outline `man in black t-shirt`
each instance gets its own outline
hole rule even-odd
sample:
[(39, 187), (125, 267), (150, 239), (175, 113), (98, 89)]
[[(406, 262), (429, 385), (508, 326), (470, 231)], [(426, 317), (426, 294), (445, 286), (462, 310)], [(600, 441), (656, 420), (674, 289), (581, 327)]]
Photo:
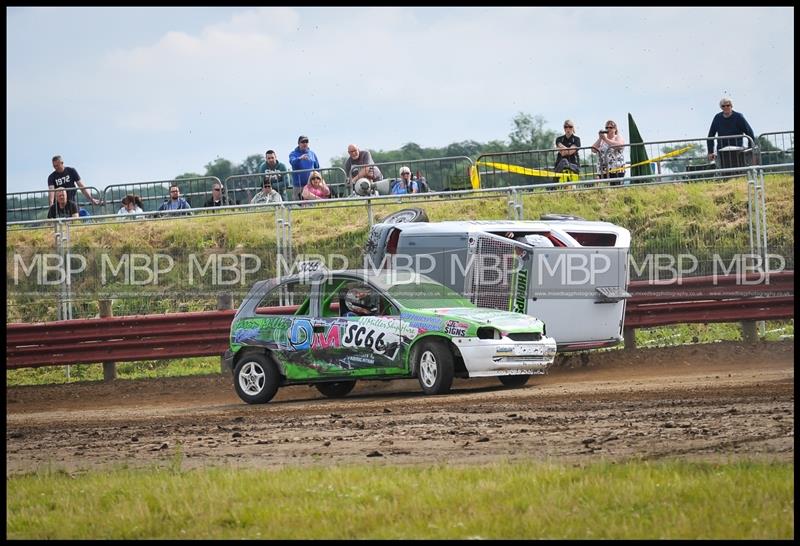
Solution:
[[(67, 196), (69, 201), (77, 205), (76, 188), (80, 187), (85, 196), (92, 204), (97, 205), (101, 204), (101, 201), (92, 197), (89, 191), (83, 183), (76, 169), (69, 167), (65, 167), (61, 155), (57, 155), (52, 158), (52, 163), (55, 171), (48, 176), (48, 188), (51, 190), (62, 188), (67, 189)], [(52, 207), (55, 197), (55, 192), (49, 191), (49, 202)]]
[(48, 219), (53, 218), (79, 218), (79, 213), (78, 208), (76, 204), (68, 199), (67, 195), (67, 191), (62, 188), (55, 191), (55, 203), (50, 206), (47, 217)]

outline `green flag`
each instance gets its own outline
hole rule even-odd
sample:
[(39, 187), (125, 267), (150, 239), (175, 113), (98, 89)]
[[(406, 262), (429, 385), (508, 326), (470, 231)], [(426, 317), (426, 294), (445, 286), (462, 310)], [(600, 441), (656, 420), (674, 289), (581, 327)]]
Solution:
[[(648, 160), (647, 154), (643, 144), (643, 140), (635, 123), (630, 113), (628, 113), (628, 119), (630, 139), (630, 155), (631, 165), (636, 165)], [(651, 165), (650, 163), (642, 165), (631, 167), (631, 176), (640, 176), (652, 174)]]

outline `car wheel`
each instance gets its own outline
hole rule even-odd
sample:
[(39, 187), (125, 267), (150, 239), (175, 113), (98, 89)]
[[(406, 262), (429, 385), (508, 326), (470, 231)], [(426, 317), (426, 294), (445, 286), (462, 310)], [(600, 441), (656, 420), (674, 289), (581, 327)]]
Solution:
[(257, 353), (248, 353), (240, 359), (234, 371), (234, 384), (236, 392), (242, 400), (249, 404), (261, 404), (266, 403), (273, 398), (277, 391), (280, 381), (280, 375), (276, 366), (266, 355)]
[(346, 396), (354, 387), (357, 381), (353, 380), (354, 381), (345, 381), (321, 383), (316, 384), (315, 386), (320, 393), (329, 398), (340, 398)]
[(498, 376), (498, 378), (503, 385), (507, 387), (521, 387), (525, 385), (529, 379), (531, 375), (505, 375), (503, 376)]
[(390, 214), (382, 220), (382, 223), (387, 223), (391, 224), (395, 223), (416, 222), (428, 222), (429, 220), (425, 211), (419, 208), (409, 208), (407, 209), (403, 209)]
[(438, 341), (422, 341), (416, 352), (415, 368), (419, 382), (425, 394), (445, 394), (450, 390), (454, 375), (453, 355), (447, 346)]

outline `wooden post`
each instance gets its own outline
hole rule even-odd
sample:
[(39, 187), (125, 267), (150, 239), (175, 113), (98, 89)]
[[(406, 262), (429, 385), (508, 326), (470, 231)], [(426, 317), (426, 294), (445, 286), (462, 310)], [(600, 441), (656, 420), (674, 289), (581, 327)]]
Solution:
[(753, 344), (757, 343), (758, 339), (756, 324), (756, 321), (741, 321), (742, 338), (743, 342), (749, 344)]
[[(116, 366), (115, 362), (103, 362), (103, 374), (105, 382), (110, 382), (116, 379), (117, 376), (116, 371)], [(113, 316), (112, 309), (112, 300), (108, 299), (99, 300), (99, 314), (101, 318), (104, 318)]]
[[(228, 310), (233, 309), (232, 295), (228, 293), (219, 293), (217, 299), (217, 310)], [(232, 371), (229, 366), (227, 366), (222, 356), (220, 356), (220, 373), (224, 375), (232, 373)]]
[(624, 350), (632, 350), (636, 349), (635, 330), (634, 328), (623, 327)]

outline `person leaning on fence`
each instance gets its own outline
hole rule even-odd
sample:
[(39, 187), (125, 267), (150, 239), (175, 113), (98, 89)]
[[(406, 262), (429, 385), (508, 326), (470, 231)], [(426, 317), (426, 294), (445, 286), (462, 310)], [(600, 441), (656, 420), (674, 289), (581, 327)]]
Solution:
[(722, 111), (714, 116), (708, 134), (709, 139), (707, 143), (709, 161), (714, 161), (718, 155), (715, 152), (715, 141), (718, 152), (724, 152), (723, 148), (729, 147), (733, 147), (739, 150), (743, 149), (743, 145), (742, 138), (735, 138), (714, 140), (710, 137), (718, 136), (720, 137), (745, 134), (755, 141), (755, 136), (753, 130), (742, 114), (733, 110), (732, 100), (728, 97), (724, 97), (720, 100), (719, 104)]
[(348, 190), (352, 190), (354, 182), (361, 178), (365, 178), (372, 182), (383, 180), (383, 175), (378, 167), (373, 165), (374, 163), (371, 153), (367, 150), (360, 150), (355, 144), (349, 144), (347, 148), (348, 157), (343, 166), (345, 173), (348, 173), (347, 186)]
[(400, 179), (395, 181), (391, 186), (390, 193), (394, 195), (410, 194), (419, 193), (419, 185), (416, 180), (412, 180), (412, 174), (410, 168), (407, 166), (402, 166), (399, 171)]
[(307, 184), (303, 187), (302, 196), (303, 200), (317, 200), (330, 198), (331, 193), (330, 189), (318, 171), (312, 171)]
[(227, 206), (231, 204), (228, 199), (224, 192), (224, 188), (221, 183), (214, 182), (211, 189), (212, 195), (204, 202), (204, 207), (218, 207)]
[(310, 169), (319, 169), (320, 165), (317, 156), (309, 147), (309, 137), (302, 135), (298, 139), (298, 145), (290, 154), (290, 163), (293, 170), (298, 171), (306, 170), (305, 172), (293, 173), (292, 178), (292, 193), (291, 200), (296, 201), (301, 200), (304, 187), (308, 183), (310, 176)]
[(266, 175), (262, 183), (262, 190), (252, 197), (249, 204), (259, 204), (282, 203), (282, 196), (273, 188), (273, 182), (275, 178), (275, 175)]
[(49, 207), (47, 218), (79, 218), (79, 213), (78, 208), (76, 204), (68, 199), (67, 192), (64, 188), (60, 188), (55, 191), (55, 202)]
[(143, 213), (143, 203), (140, 197), (134, 194), (128, 194), (122, 198), (121, 202), (122, 206), (117, 213), (119, 215), (130, 215)]
[[(555, 145), (558, 150), (554, 170), (557, 173), (561, 173), (566, 170), (578, 175), (580, 170), (578, 150), (581, 146), (581, 140), (574, 132), (574, 123), (569, 119), (564, 122), (564, 134), (556, 138)], [(565, 180), (563, 177), (557, 176), (553, 181), (558, 182)]]
[[(625, 164), (623, 149), (625, 143), (623, 137), (618, 133), (617, 124), (612, 120), (608, 120), (605, 125), (605, 130), (600, 130), (598, 134), (598, 138), (592, 146), (592, 152), (598, 154), (599, 179), (624, 178)], [(614, 181), (609, 184), (610, 186), (621, 185), (621, 181)]]
[(273, 188), (282, 195), (287, 185), (285, 173), (288, 171), (287, 167), (281, 162), (277, 160), (277, 156), (275, 151), (270, 149), (265, 152), (265, 161), (260, 164), (258, 168), (259, 173), (269, 174), (272, 173), (275, 177), (273, 180)]
[(161, 211), (166, 211), (183, 210), (183, 213), (173, 213), (176, 214), (191, 214), (188, 209), (191, 209), (191, 205), (180, 194), (180, 188), (176, 185), (172, 185), (170, 188), (170, 195), (161, 205), (158, 210)]
[[(54, 170), (48, 177), (48, 188), (51, 190), (62, 188), (68, 189), (68, 200), (77, 204), (76, 194), (78, 186), (92, 205), (100, 205), (103, 201), (93, 198), (81, 179), (76, 169), (64, 165), (63, 158), (59, 155), (52, 157), (52, 163)], [(49, 204), (53, 205), (55, 198), (54, 192), (49, 191)]]

